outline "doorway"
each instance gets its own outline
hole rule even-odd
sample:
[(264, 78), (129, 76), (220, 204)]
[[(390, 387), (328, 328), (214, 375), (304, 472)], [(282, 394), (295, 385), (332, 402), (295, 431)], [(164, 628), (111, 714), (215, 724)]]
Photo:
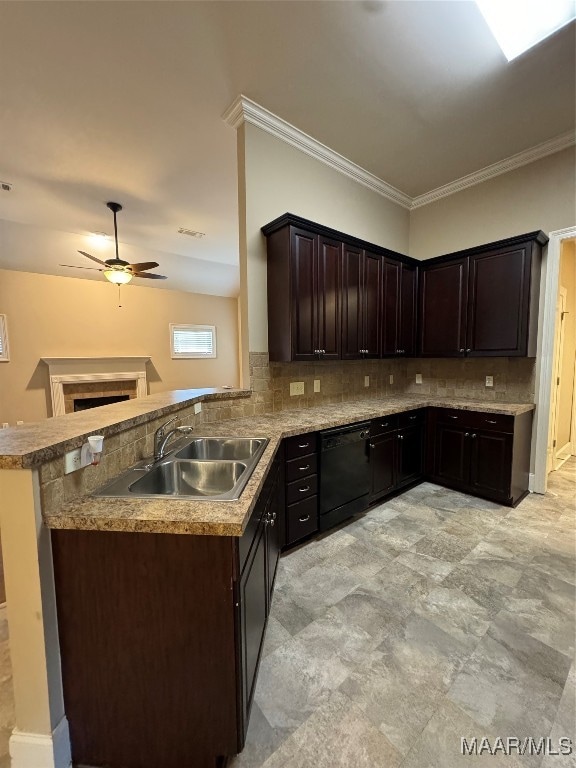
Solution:
[[(530, 490), (539, 493), (546, 493), (548, 473), (552, 468), (552, 451), (555, 447), (557, 453), (569, 443), (568, 451), (573, 452), (576, 433), (574, 410), (574, 370), (575, 366), (574, 351), (570, 347), (568, 329), (576, 335), (576, 305), (571, 309), (570, 294), (576, 291), (576, 272), (563, 270), (561, 278), (561, 267), (568, 263), (571, 270), (576, 269), (576, 225), (565, 229), (550, 232), (550, 240), (543, 264), (540, 302), (539, 331), (536, 376), (536, 408), (533, 444), (533, 473), (530, 479)], [(560, 386), (562, 393), (554, 391), (558, 375), (555, 371), (556, 363), (555, 349), (560, 345), (557, 336), (557, 307), (560, 285), (567, 289), (567, 307), (562, 311), (570, 313), (564, 315), (565, 321), (562, 358), (564, 362), (560, 371)], [(562, 399), (557, 417), (553, 409), (556, 405), (553, 400), (555, 395)], [(552, 436), (558, 427), (563, 430), (558, 437)], [(560, 439), (565, 441), (562, 445), (558, 444)], [(555, 438), (558, 445), (552, 445)]]

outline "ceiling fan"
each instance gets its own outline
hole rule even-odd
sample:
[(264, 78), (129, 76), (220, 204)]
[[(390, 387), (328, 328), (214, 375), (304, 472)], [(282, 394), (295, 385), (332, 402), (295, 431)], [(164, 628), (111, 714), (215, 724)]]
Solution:
[(77, 251), (82, 255), (95, 262), (101, 265), (101, 268), (94, 268), (63, 264), (59, 266), (81, 269), (91, 269), (102, 272), (107, 280), (117, 285), (126, 284), (130, 282), (133, 277), (153, 279), (167, 279), (166, 276), (155, 273), (150, 273), (146, 271), (160, 266), (157, 262), (147, 262), (131, 264), (119, 258), (117, 224), (117, 213), (122, 210), (122, 205), (116, 202), (106, 202), (107, 207), (113, 212), (116, 258), (103, 261), (84, 251)]

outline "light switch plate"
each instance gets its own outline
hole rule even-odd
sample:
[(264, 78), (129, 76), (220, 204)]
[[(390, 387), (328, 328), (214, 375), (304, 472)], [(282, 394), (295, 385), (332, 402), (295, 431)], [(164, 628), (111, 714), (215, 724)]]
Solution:
[(303, 395), (304, 393), (304, 382), (290, 382), (290, 396)]
[(418, 373), (415, 376), (415, 383), (417, 384), (421, 384), (423, 383), (422, 374)]
[(493, 387), (494, 385), (494, 383), (493, 376), (486, 376), (485, 383), (486, 387)]
[(364, 385), (365, 387), (369, 387), (370, 385), (370, 378), (367, 374), (364, 378)]
[(320, 392), (320, 379), (314, 379), (314, 392), (316, 393)]
[(194, 406), (194, 414), (199, 414), (202, 410), (202, 404), (200, 403), (195, 403)]
[(389, 383), (392, 384), (394, 383), (394, 378), (393, 374), (390, 374), (389, 379)]

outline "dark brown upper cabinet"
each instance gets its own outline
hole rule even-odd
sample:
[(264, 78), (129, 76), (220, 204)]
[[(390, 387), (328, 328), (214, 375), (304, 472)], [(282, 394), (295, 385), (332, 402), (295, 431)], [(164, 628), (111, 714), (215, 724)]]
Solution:
[(430, 260), (423, 264), (420, 271), (419, 332), (419, 351), (421, 355), (433, 357), (466, 356), (514, 356), (533, 357), (536, 353), (540, 267), (542, 246), (549, 241), (543, 232), (538, 231)]
[(382, 298), (381, 285), (382, 257), (344, 243), (342, 261), (342, 359), (378, 358), (380, 354), (380, 335)]
[(451, 262), (424, 266), (421, 271), (420, 284), (420, 353), (425, 356), (441, 357), (460, 356), (465, 353), (466, 337), (466, 318), (468, 287), (468, 263), (466, 259), (461, 259)]
[(319, 234), (288, 225), (270, 235), (268, 239), (268, 325), (270, 361), (305, 361), (340, 358), (340, 289), (341, 243)]
[(383, 357), (396, 356), (413, 356), (415, 348), (417, 268), (389, 258), (384, 258), (382, 269), (382, 339), (381, 352)]

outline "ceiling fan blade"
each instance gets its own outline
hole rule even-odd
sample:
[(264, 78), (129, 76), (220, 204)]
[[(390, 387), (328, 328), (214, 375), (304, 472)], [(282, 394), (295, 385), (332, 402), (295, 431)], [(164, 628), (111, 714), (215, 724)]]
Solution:
[(61, 264), (59, 266), (63, 267), (79, 269), (95, 271), (103, 272), (104, 270), (103, 269), (86, 267), (77, 265), (73, 265)]
[(136, 272), (132, 274), (134, 275), (134, 277), (142, 278), (155, 279), (167, 279), (167, 276), (164, 276), (159, 274), (153, 273), (140, 272)]
[(127, 266), (131, 271), (136, 272), (140, 272), (158, 267), (160, 265), (156, 262), (146, 262), (144, 263), (128, 264)]
[(106, 263), (95, 257), (83, 251), (78, 251), (80, 254), (105, 267), (107, 267)]

